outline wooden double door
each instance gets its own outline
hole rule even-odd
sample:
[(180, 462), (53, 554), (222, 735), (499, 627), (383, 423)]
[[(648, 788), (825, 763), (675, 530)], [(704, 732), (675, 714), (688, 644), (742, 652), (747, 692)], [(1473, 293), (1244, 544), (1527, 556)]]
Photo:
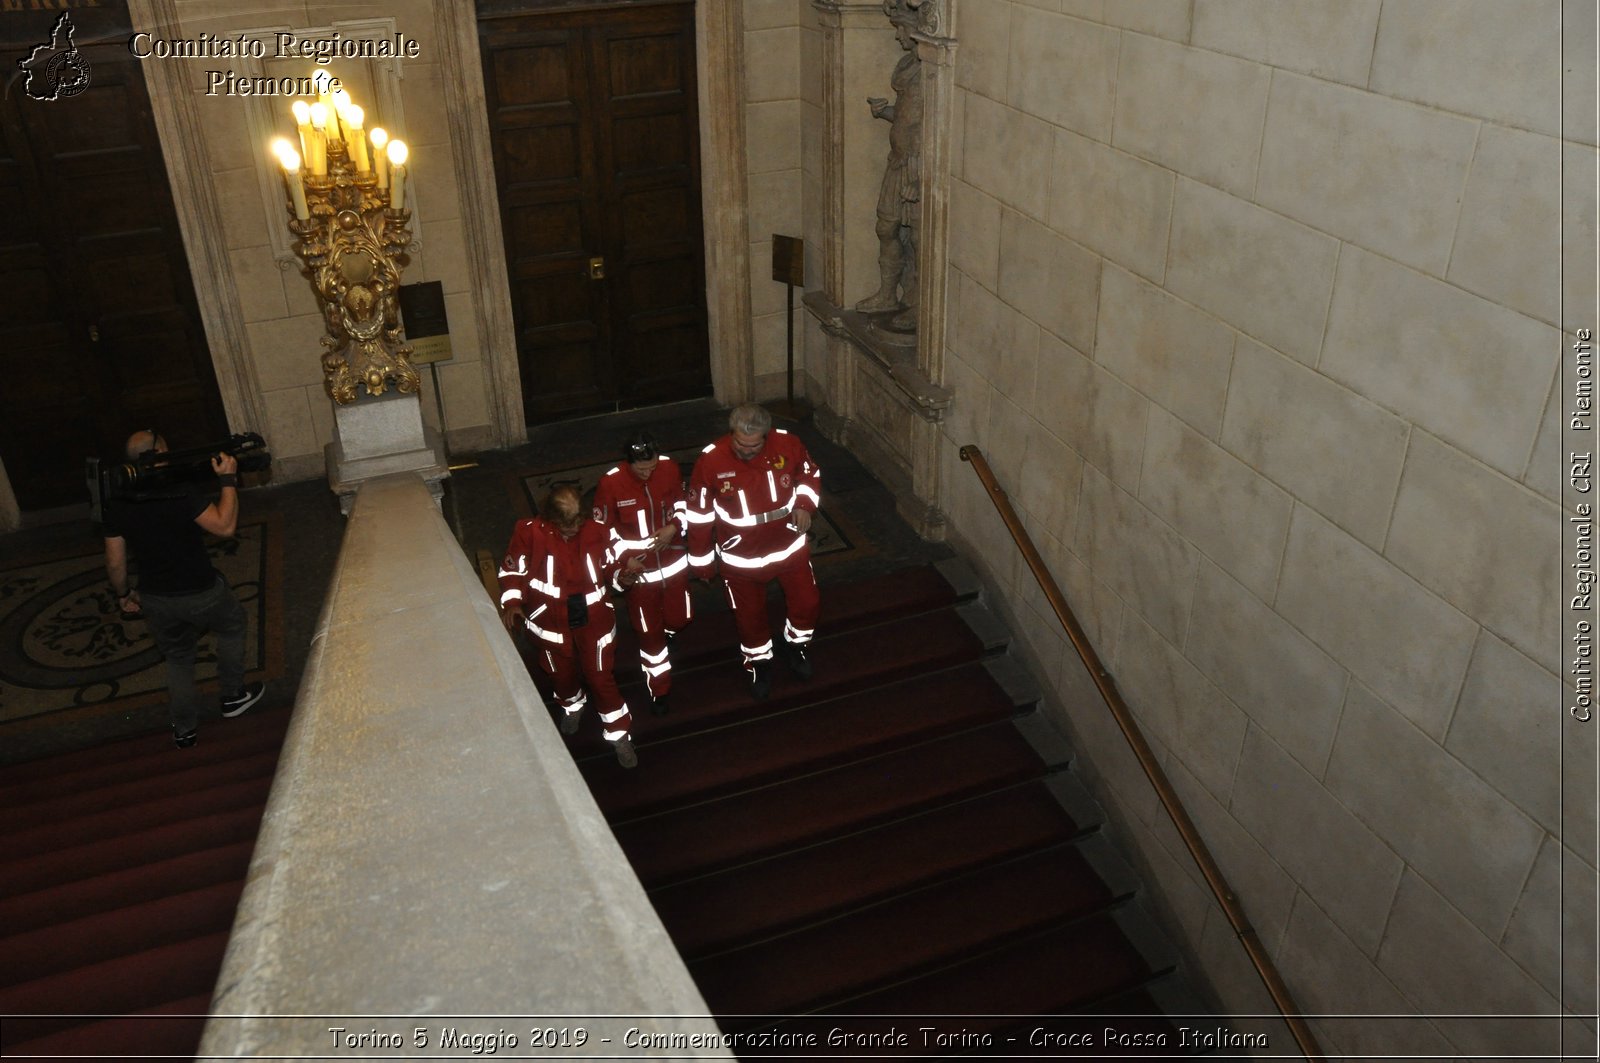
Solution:
[(530, 425), (584, 414), (705, 396), (711, 393), (706, 317), (693, 2), (623, 2), (588, 8), (526, 0), (478, 0), (478, 24), (526, 416)]
[[(104, 3), (73, 11), (78, 49), (89, 64), (89, 83), (81, 93), (53, 100), (33, 99), (20, 78), (6, 78), (8, 90), (0, 94), (0, 452), (21, 510), (36, 511), (85, 501), (84, 458), (119, 453), (128, 434), (140, 428), (155, 428), (176, 448), (224, 437), (227, 428), (141, 70), (127, 50), (128, 29), (125, 5)], [(0, 11), (0, 54), (27, 56), (31, 47), (49, 40), (55, 10)]]

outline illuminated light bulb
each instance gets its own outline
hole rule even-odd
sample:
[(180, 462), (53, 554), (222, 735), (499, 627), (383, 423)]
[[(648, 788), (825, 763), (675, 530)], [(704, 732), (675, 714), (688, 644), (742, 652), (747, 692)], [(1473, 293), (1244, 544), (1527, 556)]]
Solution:
[(387, 144), (386, 153), (391, 166), (390, 195), (390, 208), (394, 210), (403, 210), (406, 172), (405, 164), (408, 157), (408, 149), (404, 142), (399, 140), (392, 140)]
[(357, 171), (364, 173), (370, 169), (367, 140), (363, 132), (364, 109), (353, 103), (349, 103), (341, 114), (341, 120), (348, 138), (348, 143)]
[(302, 159), (286, 141), (279, 156), (285, 172), (284, 177), (289, 191), (296, 219), (303, 222), (309, 219), (309, 210), (302, 178), (299, 171)]

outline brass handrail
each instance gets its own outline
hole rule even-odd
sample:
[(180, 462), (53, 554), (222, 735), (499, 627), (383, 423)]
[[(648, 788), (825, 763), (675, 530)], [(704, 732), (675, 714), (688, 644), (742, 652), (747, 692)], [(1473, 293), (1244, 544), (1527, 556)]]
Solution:
[(1129, 709), (1054, 580), (978, 447), (966, 444), (959, 451), (961, 459), (971, 464), (1092, 678), (1181, 837), (1222, 908), (1304, 1056), (1315, 1063), (1323, 1063), (1320, 1047), (1232, 890), (1140, 730)]

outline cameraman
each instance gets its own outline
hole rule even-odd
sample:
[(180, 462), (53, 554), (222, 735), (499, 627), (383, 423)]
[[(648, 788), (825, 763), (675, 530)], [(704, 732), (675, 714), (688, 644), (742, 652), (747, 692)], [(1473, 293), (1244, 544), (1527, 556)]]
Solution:
[[(216, 633), (222, 716), (240, 716), (264, 695), (264, 683), (244, 683), (244, 651), (248, 618), (224, 578), (213, 569), (202, 535), (233, 536), (238, 518), (237, 459), (229, 453), (218, 453), (209, 462), (222, 487), (216, 503), (188, 490), (160, 497), (106, 500), (104, 526), (106, 566), (113, 591), (124, 613), (142, 613), (149, 623), (151, 635), (166, 661), (174, 742), (180, 748), (192, 747), (197, 739), (198, 701), (194, 678), (197, 646), (203, 631)], [(134, 462), (147, 453), (166, 453), (166, 440), (147, 429), (128, 437), (126, 457)], [(140, 587), (133, 591), (128, 582), (129, 551), (139, 562)]]

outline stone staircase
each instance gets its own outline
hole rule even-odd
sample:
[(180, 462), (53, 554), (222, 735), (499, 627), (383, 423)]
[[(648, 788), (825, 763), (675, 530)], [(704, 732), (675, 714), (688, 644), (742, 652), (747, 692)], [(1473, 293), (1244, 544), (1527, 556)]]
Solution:
[[(1064, 1038), (1086, 1032), (1103, 1055), (1178, 1035), (1163, 1013), (1193, 1014), (1199, 1008), (1175, 974), (1176, 958), (1136, 903), (1137, 881), (1100, 830), (1101, 813), (1070, 772), (1070, 753), (1037, 710), (1038, 689), (1007, 649), (1008, 635), (979, 600), (978, 585), (964, 564), (952, 561), (823, 588), (824, 610), (809, 683), (789, 676), (780, 657), (769, 701), (752, 702), (736, 660), (730, 614), (703, 615), (677, 638), (671, 715), (634, 714), (640, 766), (630, 773), (615, 765), (591, 718), (572, 743), (582, 771), (710, 1006), (727, 1032), (908, 1028), (902, 1016), (962, 1015), (940, 1023), (977, 1040), (964, 1047), (1017, 1047), (1044, 1027)], [(647, 705), (625, 633), (617, 659), (630, 705)], [(1108, 1028), (1128, 1035), (1127, 1045), (1106, 1037)]]

